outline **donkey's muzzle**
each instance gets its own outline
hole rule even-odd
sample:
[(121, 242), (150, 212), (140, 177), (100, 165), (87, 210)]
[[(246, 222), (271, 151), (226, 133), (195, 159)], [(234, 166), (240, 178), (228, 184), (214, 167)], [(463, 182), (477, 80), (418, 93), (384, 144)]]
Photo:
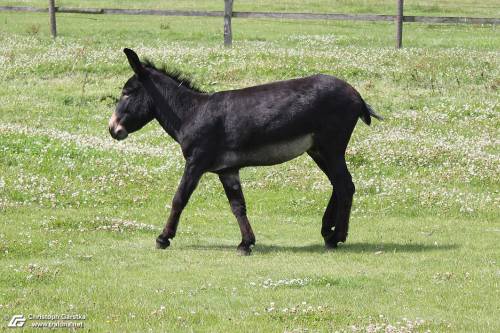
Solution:
[(122, 127), (121, 127), (117, 129), (116, 130), (110, 127), (109, 130), (110, 133), (113, 138), (117, 140), (121, 140), (125, 139), (128, 135), (128, 132)]
[(109, 122), (109, 130), (110, 134), (113, 138), (117, 140), (121, 140), (125, 139), (128, 135), (128, 131), (119, 123), (118, 119), (115, 114), (113, 114)]

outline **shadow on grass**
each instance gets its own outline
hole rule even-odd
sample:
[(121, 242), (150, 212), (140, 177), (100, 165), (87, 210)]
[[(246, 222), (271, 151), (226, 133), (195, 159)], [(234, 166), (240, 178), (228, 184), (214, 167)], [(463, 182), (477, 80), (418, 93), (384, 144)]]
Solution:
[[(459, 248), (459, 246), (455, 244), (436, 245), (420, 244), (416, 243), (412, 244), (405, 244), (389, 242), (390, 243), (369, 243), (362, 242), (358, 243), (352, 243), (340, 244), (335, 250), (326, 250), (323, 244), (316, 244), (301, 246), (288, 246), (261, 244), (258, 243), (253, 249), (253, 253), (268, 253), (281, 252), (304, 253), (326, 253), (333, 252), (362, 253), (366, 253), (382, 251), (386, 253), (394, 252), (399, 253), (431, 252), (434, 251), (447, 251)], [(186, 248), (196, 250), (221, 250), (225, 251), (230, 250), (236, 250), (236, 245), (223, 245), (211, 244), (209, 245), (189, 245), (184, 247)]]

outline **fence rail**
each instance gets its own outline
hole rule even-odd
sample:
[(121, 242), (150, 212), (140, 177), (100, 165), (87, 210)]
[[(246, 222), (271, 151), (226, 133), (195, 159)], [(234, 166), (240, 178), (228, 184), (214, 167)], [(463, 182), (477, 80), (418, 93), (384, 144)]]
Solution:
[[(246, 12), (232, 11), (232, 18), (267, 18), (284, 19), (329, 20), (377, 21), (395, 21), (397, 15), (359, 14), (317, 13), (296, 13), (274, 12)], [(202, 11), (178, 10), (129, 9), (107, 8), (87, 8), (65, 7), (56, 7), (56, 13), (96, 14), (138, 15), (178, 16), (185, 16), (224, 17), (224, 11)], [(500, 18), (457, 17), (421, 16), (411, 16), (405, 15), (402, 22), (437, 23), (474, 24), (500, 24)], [(48, 12), (47, 8), (11, 6), (0, 6), (0, 11), (29, 12)]]

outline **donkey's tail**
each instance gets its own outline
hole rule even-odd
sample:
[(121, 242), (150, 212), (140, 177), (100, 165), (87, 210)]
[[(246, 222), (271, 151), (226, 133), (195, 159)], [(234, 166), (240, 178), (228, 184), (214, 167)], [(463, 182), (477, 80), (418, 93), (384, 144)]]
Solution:
[(379, 120), (383, 120), (383, 117), (375, 112), (371, 106), (363, 101), (365, 107), (362, 114), (361, 113), (360, 117), (365, 124), (370, 125), (371, 123), (371, 117), (375, 117), (374, 118)]

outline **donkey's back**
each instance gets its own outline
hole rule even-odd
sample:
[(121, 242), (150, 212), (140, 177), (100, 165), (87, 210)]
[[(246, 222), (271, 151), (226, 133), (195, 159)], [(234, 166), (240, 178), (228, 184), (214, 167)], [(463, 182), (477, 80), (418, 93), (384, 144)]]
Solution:
[(238, 148), (291, 139), (314, 133), (343, 121), (354, 122), (366, 113), (366, 105), (357, 91), (346, 82), (332, 76), (320, 74), (308, 77), (270, 83), (242, 89), (219, 92), (212, 95), (208, 101), (207, 108), (214, 118), (218, 119), (222, 125), (225, 139), (223, 145), (227, 148)]

